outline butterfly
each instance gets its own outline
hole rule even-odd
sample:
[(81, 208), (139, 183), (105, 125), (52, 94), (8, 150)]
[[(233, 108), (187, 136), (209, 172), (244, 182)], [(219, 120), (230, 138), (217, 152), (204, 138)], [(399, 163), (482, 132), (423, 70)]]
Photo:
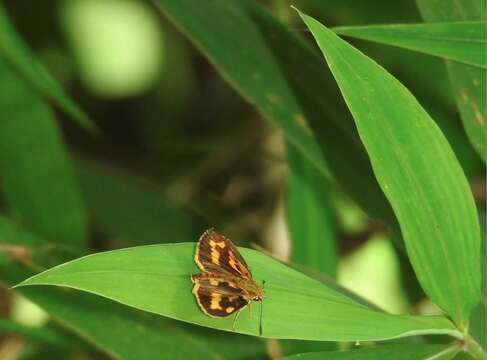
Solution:
[[(203, 273), (190, 276), (194, 285), (192, 291), (201, 310), (207, 315), (211, 317), (221, 318), (236, 313), (233, 324), (234, 329), (240, 311), (253, 301), (261, 301), (264, 297), (264, 289), (253, 280), (252, 275), (245, 261), (231, 241), (227, 238), (213, 229), (209, 229), (203, 233), (197, 244), (194, 260)], [(262, 325), (260, 325), (260, 332), (262, 335)]]

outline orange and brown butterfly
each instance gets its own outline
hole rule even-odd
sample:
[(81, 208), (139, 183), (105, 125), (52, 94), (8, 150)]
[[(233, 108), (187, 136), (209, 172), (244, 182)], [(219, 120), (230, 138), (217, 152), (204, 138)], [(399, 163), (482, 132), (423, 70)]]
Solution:
[(245, 261), (231, 241), (227, 238), (213, 229), (206, 230), (198, 241), (194, 260), (202, 272), (191, 276), (194, 286), (192, 291), (200, 308), (206, 315), (218, 318), (227, 316), (236, 313), (233, 325), (234, 326), (240, 311), (253, 301), (261, 301), (264, 296), (264, 290), (253, 280), (252, 275)]

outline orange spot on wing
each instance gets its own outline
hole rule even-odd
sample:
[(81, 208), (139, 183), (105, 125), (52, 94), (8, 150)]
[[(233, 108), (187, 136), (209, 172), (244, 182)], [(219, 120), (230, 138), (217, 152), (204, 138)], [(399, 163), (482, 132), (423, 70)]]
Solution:
[(220, 265), (220, 260), (219, 262), (220, 257), (220, 253), (218, 249), (216, 248), (218, 247), (223, 249), (226, 246), (224, 242), (214, 241), (215, 240), (210, 240), (209, 243), (211, 250), (210, 254), (212, 263), (219, 265)]
[(214, 310), (222, 310), (222, 308), (220, 304), (222, 297), (220, 294), (215, 294), (217, 293), (213, 294), (212, 293), (210, 308)]
[(233, 257), (229, 258), (229, 265), (234, 269), (238, 271), (239, 271), (239, 269), (237, 265), (237, 263)]

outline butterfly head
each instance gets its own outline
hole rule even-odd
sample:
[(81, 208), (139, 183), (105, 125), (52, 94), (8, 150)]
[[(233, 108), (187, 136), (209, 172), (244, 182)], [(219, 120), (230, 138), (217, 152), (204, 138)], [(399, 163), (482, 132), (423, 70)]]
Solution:
[(262, 300), (264, 296), (263, 297), (263, 292), (262, 294), (256, 295), (251, 299), (254, 301), (260, 301)]
[(263, 287), (261, 287), (254, 282), (253, 282), (252, 286), (253, 285), (249, 295), (250, 295), (250, 298), (254, 301), (261, 301), (264, 297), (265, 292)]

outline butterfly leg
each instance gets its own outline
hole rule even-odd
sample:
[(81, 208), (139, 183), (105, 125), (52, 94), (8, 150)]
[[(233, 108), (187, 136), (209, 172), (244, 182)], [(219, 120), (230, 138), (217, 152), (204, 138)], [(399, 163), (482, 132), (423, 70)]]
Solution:
[(235, 331), (235, 326), (239, 315), (241, 311), (240, 309), (239, 311), (237, 311), (234, 319), (232, 327), (232, 331)]

